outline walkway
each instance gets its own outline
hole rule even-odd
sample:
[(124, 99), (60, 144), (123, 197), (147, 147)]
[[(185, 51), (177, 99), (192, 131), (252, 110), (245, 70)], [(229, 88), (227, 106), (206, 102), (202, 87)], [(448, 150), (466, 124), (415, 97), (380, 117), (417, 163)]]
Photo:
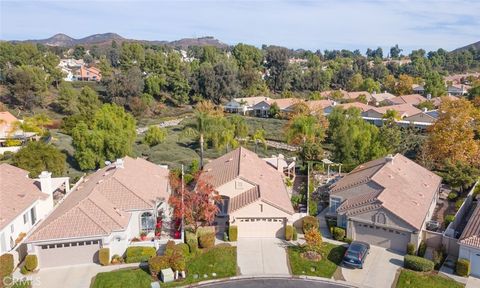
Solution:
[(286, 275), (290, 274), (287, 262), (287, 256), (285, 247), (289, 244), (284, 241), (276, 238), (242, 238), (237, 241), (237, 263), (241, 275)]

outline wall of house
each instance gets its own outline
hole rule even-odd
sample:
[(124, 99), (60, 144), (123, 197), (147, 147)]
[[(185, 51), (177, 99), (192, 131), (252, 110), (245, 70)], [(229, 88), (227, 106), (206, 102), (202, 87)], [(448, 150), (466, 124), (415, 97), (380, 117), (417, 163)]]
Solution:
[[(408, 224), (397, 216), (387, 210), (381, 208), (376, 210), (375, 210), (356, 215), (349, 218), (363, 222), (378, 224), (385, 226), (389, 228), (407, 231), (409, 232), (415, 230), (415, 229)], [(385, 224), (381, 223), (376, 223), (375, 219), (377, 214), (379, 214), (382, 213), (385, 215), (385, 220), (386, 220)]]
[(436, 119), (428, 115), (423, 113), (418, 113), (420, 114), (413, 115), (409, 117), (404, 118), (405, 121), (421, 122), (432, 123), (436, 121)]
[(230, 214), (230, 224), (238, 217), (262, 218), (286, 218), (290, 225), (292, 220), (292, 215), (289, 214), (271, 205), (260, 200), (258, 200)]
[(463, 258), (469, 260), (471, 259), (471, 254), (476, 254), (480, 253), (480, 249), (478, 249), (464, 245), (461, 245), (460, 243), (459, 248), (458, 258)]
[(221, 186), (220, 186), (216, 189), (219, 193), (220, 195), (225, 196), (232, 198), (254, 187), (252, 184), (245, 181), (238, 177), (237, 178)]

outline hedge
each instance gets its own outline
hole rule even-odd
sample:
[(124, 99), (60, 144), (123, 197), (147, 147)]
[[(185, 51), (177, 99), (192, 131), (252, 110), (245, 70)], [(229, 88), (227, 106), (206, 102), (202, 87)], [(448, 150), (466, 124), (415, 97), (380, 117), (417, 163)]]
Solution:
[(287, 241), (291, 241), (293, 237), (293, 226), (289, 225), (287, 225), (285, 229), (285, 240)]
[(110, 253), (109, 248), (100, 248), (99, 251), (99, 262), (102, 266), (106, 266), (107, 265), (110, 263)]
[(319, 225), (318, 219), (316, 217), (310, 216), (305, 216), (302, 220), (302, 225), (303, 233), (307, 233), (305, 232), (313, 228), (314, 229), (318, 229)]
[(238, 237), (238, 227), (234, 225), (231, 225), (229, 228), (228, 232), (229, 240), (233, 242), (237, 241)]
[(466, 277), (469, 276), (470, 272), (470, 264), (469, 260), (462, 258), (458, 260), (456, 266), (456, 273), (460, 276)]
[(293, 227), (293, 231), (292, 240), (295, 241), (299, 238), (298, 237), (297, 231), (295, 227)]
[(415, 245), (412, 243), (408, 243), (407, 246), (407, 254), (410, 255), (415, 255)]
[(156, 248), (152, 247), (132, 246), (134, 247), (128, 247), (126, 251), (126, 258), (125, 262), (128, 263), (134, 263), (143, 262), (147, 261), (154, 256), (156, 256)]
[(165, 249), (164, 254), (169, 257), (173, 254), (175, 247), (176, 244), (175, 243), (173, 240), (168, 240), (170, 241), (167, 241)]
[(37, 255), (31, 254), (30, 254), (25, 257), (25, 268), (30, 272), (35, 270), (38, 266), (38, 260)]
[(426, 272), (431, 271), (434, 269), (434, 265), (433, 261), (420, 257), (411, 255), (405, 255), (404, 260), (404, 267), (415, 271)]
[(445, 227), (448, 227), (449, 224), (455, 220), (455, 215), (451, 214), (447, 214), (449, 215), (446, 215), (444, 220), (445, 224)]
[(425, 241), (422, 240), (420, 244), (418, 249), (417, 254), (420, 257), (424, 257), (426, 250), (427, 246)]
[(158, 275), (158, 274), (162, 269), (166, 269), (171, 267), (169, 257), (165, 256), (157, 256), (150, 258), (148, 261), (150, 273), (154, 276)]
[(0, 283), (3, 283), (3, 278), (9, 275), (13, 272), (14, 268), (14, 258), (12, 254), (6, 253), (0, 256)]
[[(175, 271), (185, 271), (186, 267), (186, 261), (184, 255), (180, 251), (176, 250), (171, 256), (169, 260), (170, 260), (170, 264), (172, 269)], [(205, 236), (204, 234), (202, 237)]]
[(333, 227), (333, 237), (335, 240), (342, 241), (345, 237), (346, 234), (345, 229), (344, 229), (340, 227)]
[(176, 244), (174, 249), (180, 251), (181, 251), (184, 256), (188, 256), (190, 251), (188, 250), (190, 250), (188, 245), (184, 243), (180, 243)]
[(215, 233), (205, 233), (199, 237), (199, 241), (200, 247), (205, 248), (212, 248), (215, 244)]
[(196, 252), (198, 248), (198, 240), (196, 239), (189, 239), (191, 240), (187, 240), (187, 244), (189, 248), (190, 253), (196, 253)]

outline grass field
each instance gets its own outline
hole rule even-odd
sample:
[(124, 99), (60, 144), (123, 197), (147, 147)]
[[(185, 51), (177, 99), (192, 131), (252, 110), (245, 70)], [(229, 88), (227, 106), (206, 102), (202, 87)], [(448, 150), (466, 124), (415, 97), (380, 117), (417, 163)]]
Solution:
[(397, 288), (456, 288), (460, 288), (464, 287), (464, 285), (455, 281), (455, 280), (429, 272), (422, 273), (409, 270), (403, 269), (400, 274), (396, 287)]
[(127, 269), (123, 270), (118, 270), (110, 272), (105, 272), (97, 274), (91, 287), (92, 288), (150, 288), (151, 286), (152, 279), (149, 273), (141, 269)]
[(322, 243), (322, 254), (323, 258), (317, 262), (308, 260), (303, 258), (301, 254), (305, 250), (300, 246), (296, 246), (288, 247), (288, 253), (289, 261), (293, 276), (294, 275), (305, 275), (323, 277), (327, 278), (331, 278), (337, 269), (339, 264), (340, 264), (346, 248), (342, 246), (338, 246), (333, 244), (327, 243)]

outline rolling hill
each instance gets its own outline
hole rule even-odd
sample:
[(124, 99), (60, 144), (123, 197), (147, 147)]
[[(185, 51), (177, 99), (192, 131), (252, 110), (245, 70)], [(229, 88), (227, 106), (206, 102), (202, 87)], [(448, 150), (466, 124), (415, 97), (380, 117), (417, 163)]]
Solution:
[(453, 52), (459, 52), (463, 51), (468, 50), (471, 48), (475, 49), (476, 50), (480, 50), (480, 41), (478, 41), (478, 42), (467, 45), (463, 47), (458, 48), (452, 51)]

